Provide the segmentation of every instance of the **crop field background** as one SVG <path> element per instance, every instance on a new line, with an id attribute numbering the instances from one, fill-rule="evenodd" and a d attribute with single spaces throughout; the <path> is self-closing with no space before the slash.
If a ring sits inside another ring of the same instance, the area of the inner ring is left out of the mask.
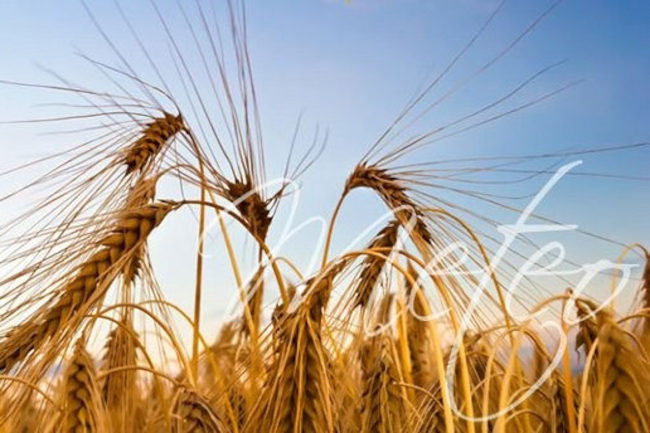
<path id="1" fill-rule="evenodd" d="M 0 310 L 0 432 L 416 433 L 650 432 L 650 107 L 649 6 L 643 2 L 461 0 L 446 2 L 375 0 L 282 2 L 199 0 L 101 1 L 67 0 L 59 2 L 5 2 L 0 5 Z"/>

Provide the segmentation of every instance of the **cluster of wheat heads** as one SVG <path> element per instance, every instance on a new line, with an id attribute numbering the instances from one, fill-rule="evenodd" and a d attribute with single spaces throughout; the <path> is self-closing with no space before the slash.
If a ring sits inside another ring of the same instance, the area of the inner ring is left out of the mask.
<path id="1" fill-rule="evenodd" d="M 426 132 L 401 140 L 403 129 L 450 95 L 431 102 L 428 98 L 483 31 L 483 27 L 452 62 L 417 95 L 351 171 L 329 223 L 323 248 L 314 243 L 322 262 L 306 276 L 290 259 L 276 254 L 268 240 L 278 205 L 292 183 L 312 162 L 318 142 L 287 170 L 274 192 L 266 186 L 264 150 L 246 41 L 243 6 L 229 3 L 226 14 L 233 47 L 224 50 L 221 33 L 197 1 L 196 24 L 187 23 L 212 89 L 198 90 L 198 73 L 187 66 L 185 47 L 180 47 L 164 15 L 154 6 L 172 49 L 190 113 L 183 113 L 165 79 L 152 62 L 161 84 L 157 87 L 143 80 L 121 55 L 119 68 L 88 58 L 122 93 L 92 91 L 65 83 L 47 86 L 10 83 L 75 95 L 90 114 L 47 120 L 100 119 L 99 124 L 83 131 L 97 134 L 73 149 L 42 161 L 56 163 L 22 190 L 1 197 L 3 203 L 23 198 L 44 187 L 47 196 L 3 223 L 0 290 L 0 432 L 315 432 L 482 432 L 650 432 L 650 267 L 647 263 L 639 285 L 640 308 L 626 316 L 573 291 L 554 296 L 533 284 L 516 296 L 506 291 L 506 281 L 514 275 L 515 261 L 505 261 L 497 270 L 489 264 L 498 242 L 482 229 L 497 221 L 447 197 L 453 193 L 518 214 L 519 209 L 486 192 L 453 186 L 463 174 L 533 161 L 578 155 L 582 152 L 490 160 L 485 167 L 438 168 L 398 162 L 419 147 L 468 131 L 547 99 L 562 88 L 514 107 L 503 105 L 545 71 L 534 74 L 491 103 Z M 187 235 L 197 245 L 193 312 L 188 313 L 166 300 L 164 288 L 159 288 L 147 247 L 149 236 L 177 212 L 189 209 L 196 218 L 199 232 Z M 204 256 L 203 236 L 209 216 L 217 219 L 229 265 L 219 264 L 220 272 L 232 274 L 239 291 L 239 310 L 213 337 L 200 328 L 204 267 L 217 266 Z M 360 189 L 372 191 L 386 206 L 387 214 L 366 246 L 332 254 L 331 245 L 340 209 Z M 226 221 L 235 221 L 255 247 L 253 270 L 246 279 Z M 488 68 L 507 53 L 541 21 L 545 12 L 477 73 Z M 174 195 L 160 196 L 159 185 L 171 180 L 179 186 Z M 556 326 L 541 326 L 536 312 L 549 311 Z M 587 149 L 584 153 L 608 152 L 646 145 L 642 143 L 614 148 Z M 191 325 L 192 336 L 185 340 L 178 331 L 177 321 Z M 233 56 L 237 76 L 231 78 L 224 57 Z M 570 354 L 576 349 L 582 354 L 579 370 Z M 638 245 L 630 248 L 649 261 L 647 250 Z M 485 279 L 470 270 L 471 265 L 483 266 Z M 530 314 L 513 315 L 512 302 Z M 212 91 L 217 105 L 205 103 Z M 197 40 L 211 41 L 203 51 Z M 461 241 L 465 249 L 447 249 Z"/>

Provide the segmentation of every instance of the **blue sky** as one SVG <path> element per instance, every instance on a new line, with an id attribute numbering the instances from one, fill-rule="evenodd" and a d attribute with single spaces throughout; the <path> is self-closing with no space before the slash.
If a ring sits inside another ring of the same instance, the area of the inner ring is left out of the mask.
<path id="1" fill-rule="evenodd" d="M 400 110 L 422 79 L 444 67 L 487 18 L 498 2 L 490 0 L 361 0 L 355 1 L 315 0 L 278 2 L 248 1 L 249 39 L 270 166 L 270 175 L 279 171 L 298 116 L 303 113 L 303 146 L 307 146 L 316 125 L 329 130 L 328 146 L 312 170 L 301 179 L 304 187 L 296 220 L 301 221 L 313 216 L 328 217 L 351 168 Z M 634 143 L 650 139 L 650 30 L 650 4 L 646 1 L 568 0 L 559 5 L 537 28 L 503 59 L 413 127 L 414 133 L 429 130 L 489 101 L 545 66 L 563 60 L 567 62 L 542 77 L 526 94 L 531 98 L 581 78 L 584 82 L 539 105 L 476 130 L 423 149 L 412 157 L 419 162 L 469 156 L 517 155 Z M 107 86 L 106 80 L 75 54 L 78 50 L 110 63 L 116 60 L 77 0 L 46 2 L 7 0 L 0 3 L 0 79 L 47 83 L 52 78 L 36 65 L 48 67 L 70 80 L 89 86 Z M 562 183 L 543 206 L 545 214 L 628 243 L 638 241 L 650 245 L 650 182 L 575 176 Z M 483 37 L 451 73 L 443 88 L 467 76 L 508 44 L 551 3 L 548 1 L 508 1 Z M 30 129 L 1 125 L 2 169 L 68 145 L 61 137 L 40 135 L 52 127 L 38 126 Z M 648 177 L 649 149 L 586 157 L 582 171 Z M 57 100 L 54 94 L 0 86 L 0 119 L 39 118 L 44 109 L 35 105 Z M 381 214 L 381 205 L 369 194 L 358 193 L 344 210 L 334 246 L 342 247 L 369 223 L 361 213 Z M 136 51 L 112 2 L 88 0 L 89 5 L 114 42 L 147 75 L 146 64 Z M 167 46 L 149 2 L 121 2 L 149 48 L 165 62 Z M 577 239 L 574 257 L 586 260 L 595 255 L 615 258 L 618 250 L 604 244 L 582 249 Z M 156 1 L 175 26 L 183 27 L 175 0 Z M 174 258 L 160 254 L 161 275 L 180 287 L 182 283 L 167 266 Z M 288 251 L 299 260 L 309 253 L 310 233 Z M 177 230 L 165 231 L 166 240 L 182 241 L 180 221 Z M 8 189 L 23 180 L 17 176 L 2 187 Z M 191 256 L 192 244 L 178 250 Z"/>

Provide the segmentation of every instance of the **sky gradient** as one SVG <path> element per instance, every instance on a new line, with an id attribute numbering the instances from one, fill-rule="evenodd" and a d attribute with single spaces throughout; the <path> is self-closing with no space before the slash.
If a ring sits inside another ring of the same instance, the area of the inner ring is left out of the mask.
<path id="1" fill-rule="evenodd" d="M 302 147 L 307 147 L 316 126 L 329 131 L 328 145 L 314 167 L 299 180 L 304 185 L 295 219 L 299 222 L 315 216 L 328 218 L 350 170 L 388 124 L 392 121 L 423 79 L 445 67 L 484 22 L 498 3 L 490 0 L 425 1 L 405 0 L 315 1 L 251 2 L 247 5 L 249 40 L 271 177 L 280 172 L 298 116 L 303 115 Z M 580 79 L 584 81 L 551 99 L 486 126 L 422 149 L 412 159 L 419 162 L 471 156 L 519 155 L 637 143 L 650 139 L 650 30 L 650 2 L 637 0 L 628 2 L 565 0 L 506 56 L 414 126 L 414 133 L 430 130 L 492 100 L 537 71 L 559 61 L 565 61 L 533 84 L 521 102 Z M 106 87 L 107 81 L 74 53 L 81 52 L 110 63 L 116 59 L 78 0 L 38 3 L 12 0 L 0 3 L 0 79 L 45 83 L 52 79 L 39 65 L 88 87 Z M 554 218 L 621 241 L 650 244 L 650 182 L 576 175 L 560 185 L 541 209 Z M 509 1 L 477 43 L 450 74 L 442 88 L 467 77 L 515 39 L 551 3 L 544 1 Z M 52 128 L 42 124 L 30 129 L 1 124 L 0 144 L 3 154 L 0 171 L 68 145 L 62 137 L 41 135 Z M 585 157 L 580 171 L 648 178 L 650 151 L 646 149 Z M 35 105 L 56 100 L 55 94 L 3 86 L 0 90 L 0 120 L 36 118 L 49 109 Z M 342 248 L 372 221 L 383 209 L 372 195 L 360 193 L 343 209 L 334 248 Z M 138 55 L 113 2 L 88 1 L 88 5 L 114 42 L 149 78 L 144 60 Z M 160 241 L 179 245 L 173 254 L 157 252 L 153 262 L 161 263 L 161 279 L 180 289 L 172 292 L 172 300 L 189 307 L 182 280 L 171 267 L 177 255 L 191 257 L 196 244 L 183 245 L 182 221 L 175 230 L 167 230 Z M 169 49 L 149 2 L 143 1 L 123 6 L 153 54 L 166 57 Z M 614 259 L 617 249 L 605 246 L 587 250 L 576 240 L 573 255 L 579 262 L 598 255 Z M 312 233 L 302 234 L 286 253 L 307 262 Z M 184 26 L 175 1 L 156 1 L 174 26 Z M 19 176 L 6 181 L 1 190 L 9 190 L 26 179 Z M 228 297 L 222 294 L 210 298 L 217 305 Z M 212 276 L 212 284 L 222 284 L 219 276 Z M 206 311 L 216 317 L 219 308 Z"/>

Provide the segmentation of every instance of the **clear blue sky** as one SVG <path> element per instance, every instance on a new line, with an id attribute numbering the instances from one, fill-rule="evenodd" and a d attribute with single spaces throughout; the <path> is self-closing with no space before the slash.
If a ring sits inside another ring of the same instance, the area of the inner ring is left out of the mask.
<path id="1" fill-rule="evenodd" d="M 352 166 L 394 117 L 428 72 L 441 70 L 486 19 L 498 2 L 491 0 L 354 0 L 350 3 L 332 0 L 276 2 L 248 1 L 250 46 L 261 109 L 261 114 L 272 174 L 279 172 L 298 114 L 304 113 L 304 146 L 317 124 L 329 130 L 329 145 L 312 170 L 301 179 L 305 185 L 296 221 L 317 215 L 328 217 Z M 568 62 L 541 78 L 526 95 L 533 97 L 578 79 L 586 81 L 550 100 L 485 127 L 421 150 L 416 157 L 420 161 L 479 155 L 517 155 L 570 149 L 629 144 L 650 139 L 650 3 L 646 1 L 566 0 L 526 38 L 511 53 L 413 128 L 423 132 L 494 99 L 539 69 L 565 58 Z M 106 80 L 74 54 L 79 51 L 110 63 L 116 60 L 77 0 L 50 2 L 10 0 L 0 2 L 0 78 L 43 83 L 52 80 L 36 64 L 50 68 L 71 81 L 106 88 Z M 629 181 L 575 176 L 558 188 L 543 209 L 547 215 L 626 242 L 640 241 L 650 245 L 650 186 L 648 181 Z M 514 39 L 551 2 L 515 0 L 508 2 L 483 37 L 449 77 L 447 85 L 464 78 Z M 69 144 L 59 137 L 42 137 L 40 127 L 27 130 L 11 126 L 1 126 L 2 169 Z M 650 150 L 586 157 L 582 171 L 649 177 Z M 40 117 L 39 103 L 56 101 L 56 95 L 0 86 L 0 120 Z M 134 46 L 112 2 L 89 0 L 89 5 L 116 44 L 150 79 L 155 81 Z M 166 67 L 168 47 L 154 12 L 146 0 L 123 5 L 145 42 Z M 360 211 L 380 212 L 381 206 L 370 195 L 358 194 L 355 203 L 345 208 L 335 244 L 341 247 L 369 222 L 359 216 Z M 156 1 L 174 26 L 184 26 L 175 1 Z M 602 246 L 603 250 L 573 251 L 575 257 L 587 260 L 597 253 L 614 259 L 617 250 Z M 301 258 L 309 244 L 308 234 L 288 252 Z M 189 253 L 195 245 L 189 245 L 178 250 Z M 18 178 L 2 187 L 9 189 Z M 172 258 L 160 256 L 162 264 Z"/>

